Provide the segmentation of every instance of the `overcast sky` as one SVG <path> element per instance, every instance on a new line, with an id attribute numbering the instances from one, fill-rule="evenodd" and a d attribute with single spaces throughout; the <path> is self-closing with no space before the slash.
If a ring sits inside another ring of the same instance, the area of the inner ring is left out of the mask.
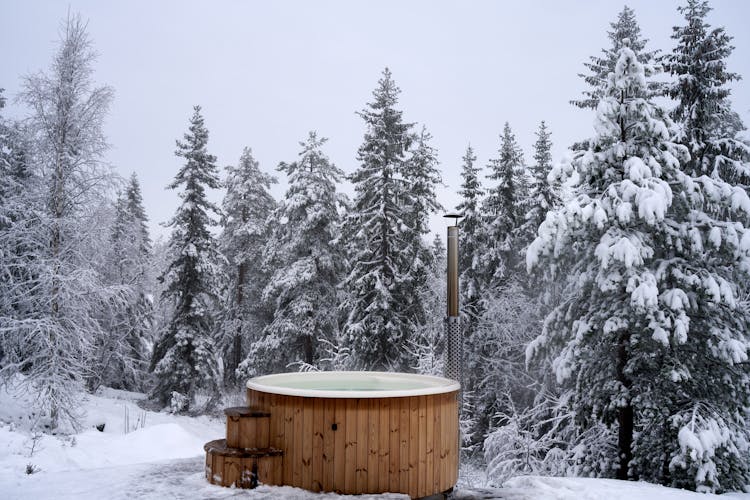
<path id="1" fill-rule="evenodd" d="M 434 137 L 447 187 L 439 192 L 442 202 L 451 211 L 457 202 L 461 158 L 469 142 L 475 148 L 480 166 L 496 155 L 503 123 L 509 121 L 529 161 L 539 120 L 546 120 L 553 135 L 555 161 L 561 157 L 569 144 L 593 134 L 592 114 L 567 104 L 585 87 L 576 75 L 584 69 L 583 62 L 609 44 L 605 33 L 623 5 L 623 1 L 454 1 L 210 1 L 71 1 L 0 0 L 0 85 L 11 99 L 18 93 L 21 75 L 48 68 L 58 44 L 58 27 L 69 7 L 89 21 L 89 32 L 100 55 L 95 68 L 95 81 L 112 85 L 116 94 L 105 129 L 112 147 L 107 159 L 124 177 L 135 171 L 142 182 L 144 199 L 154 235 L 168 233 L 160 224 L 168 220 L 177 206 L 177 194 L 164 189 L 179 168 L 174 141 L 186 131 L 193 104 L 201 104 L 210 134 L 209 147 L 221 166 L 236 163 L 244 146 L 251 146 L 263 170 L 274 172 L 279 161 L 293 161 L 309 129 L 329 138 L 327 153 L 347 174 L 356 168 L 356 155 L 365 127 L 355 112 L 365 107 L 384 67 L 388 66 L 402 91 L 400 105 L 406 120 L 426 125 Z M 750 2 L 739 0 L 712 0 L 711 25 L 725 26 L 736 47 L 728 68 L 750 79 Z M 683 23 L 675 1 L 627 1 L 635 11 L 650 49 L 672 50 L 672 25 Z M 747 125 L 750 121 L 750 83 L 743 80 L 733 86 L 733 103 Z M 26 111 L 12 104 L 8 114 L 19 117 Z M 277 198 L 283 197 L 283 183 L 272 191 Z M 443 222 L 436 218 L 432 229 L 442 231 Z"/>

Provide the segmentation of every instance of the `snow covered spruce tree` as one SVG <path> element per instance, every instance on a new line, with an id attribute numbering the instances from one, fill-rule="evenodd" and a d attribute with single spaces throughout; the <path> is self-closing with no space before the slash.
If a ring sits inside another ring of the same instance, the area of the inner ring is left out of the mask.
<path id="1" fill-rule="evenodd" d="M 544 121 L 542 121 L 536 134 L 537 139 L 534 145 L 534 163 L 530 169 L 531 178 L 527 202 L 525 204 L 527 208 L 521 232 L 522 245 L 525 249 L 535 237 L 539 227 L 546 217 L 547 212 L 558 208 L 560 204 L 559 185 L 554 186 L 549 182 L 548 177 L 552 169 L 552 162 L 550 133 Z"/>
<path id="2" fill-rule="evenodd" d="M 750 147 L 736 135 L 745 128 L 739 117 L 731 108 L 729 83 L 740 78 L 738 74 L 727 71 L 727 59 L 732 51 L 731 38 L 722 27 L 712 29 L 705 19 L 711 9 L 706 0 L 688 0 L 686 6 L 677 8 L 685 16 L 686 26 L 674 27 L 673 39 L 679 44 L 667 58 L 666 68 L 677 79 L 668 89 L 668 95 L 678 102 L 672 114 L 673 119 L 681 125 L 679 142 L 688 147 L 692 158 L 684 167 L 690 174 L 716 176 L 732 183 L 750 183 Z"/>
<path id="3" fill-rule="evenodd" d="M 606 95 L 609 73 L 613 72 L 624 40 L 628 40 L 631 47 L 644 67 L 647 77 L 651 69 L 650 65 L 657 62 L 659 51 L 646 51 L 645 49 L 648 39 L 642 38 L 640 27 L 637 22 L 634 10 L 625 5 L 618 15 L 615 22 L 610 23 L 611 31 L 606 32 L 612 44 L 610 48 L 602 49 L 602 55 L 589 57 L 589 62 L 583 64 L 589 70 L 589 74 L 578 74 L 591 89 L 585 90 L 581 99 L 571 101 L 572 104 L 580 108 L 596 109 L 601 98 Z M 649 82 L 649 89 L 653 92 L 657 92 L 658 86 L 656 82 Z"/>
<path id="4" fill-rule="evenodd" d="M 464 335 L 470 339 L 478 318 L 480 314 L 481 294 L 483 281 L 479 264 L 481 246 L 479 240 L 483 219 L 479 211 L 479 206 L 482 200 L 483 194 L 480 177 L 481 167 L 474 165 L 477 158 L 472 147 L 468 145 L 462 160 L 461 174 L 462 182 L 459 192 L 462 200 L 456 208 L 462 216 L 459 234 L 460 241 L 459 262 L 462 311 L 464 315 L 463 323 Z"/>
<path id="5" fill-rule="evenodd" d="M 86 30 L 86 23 L 77 16 L 69 16 L 62 26 L 60 46 L 48 73 L 41 72 L 24 78 L 20 99 L 33 110 L 29 122 L 30 143 L 34 144 L 33 169 L 38 182 L 28 183 L 24 203 L 30 208 L 24 217 L 14 221 L 9 235 L 18 244 L 15 265 L 26 272 L 11 274 L 15 314 L 2 319 L 4 357 L 2 362 L 4 378 L 23 371 L 23 383 L 35 394 L 42 423 L 53 430 L 66 423 L 77 425 L 78 398 L 84 389 L 84 380 L 91 370 L 91 342 L 105 334 L 98 320 L 104 310 L 118 299 L 116 292 L 102 283 L 86 250 L 92 246 L 92 208 L 102 204 L 113 177 L 102 156 L 108 147 L 101 128 L 113 94 L 109 87 L 94 87 L 92 76 L 95 57 Z"/>
<path id="6" fill-rule="evenodd" d="M 409 300 L 407 313 L 415 327 L 426 323 L 426 314 L 424 298 L 421 292 L 426 285 L 429 275 L 433 273 L 434 249 L 426 240 L 429 231 L 429 216 L 443 209 L 437 199 L 436 188 L 443 182 L 438 166 L 437 150 L 429 143 L 433 138 L 423 125 L 419 134 L 415 137 L 414 146 L 403 171 L 404 186 L 406 189 L 400 197 L 404 206 L 404 216 L 403 221 L 407 229 L 404 234 L 406 238 L 407 261 L 404 276 L 408 281 L 402 282 L 402 286 L 415 292 L 403 298 Z"/>
<path id="7" fill-rule="evenodd" d="M 410 288 L 412 280 L 409 267 L 412 255 L 406 246 L 410 240 L 408 222 L 409 206 L 403 202 L 407 195 L 407 185 L 404 172 L 408 167 L 408 151 L 414 139 L 410 124 L 403 122 L 401 110 L 396 109 L 399 91 L 389 71 L 386 67 L 373 95 L 373 101 L 360 114 L 367 126 L 364 140 L 358 151 L 360 165 L 350 178 L 355 187 L 355 196 L 345 226 L 347 244 L 351 247 L 351 270 L 345 281 L 347 296 L 342 306 L 348 315 L 343 334 L 343 343 L 350 351 L 350 366 L 357 369 L 406 370 L 414 364 L 406 348 L 414 326 L 410 305 L 415 291 Z"/>
<path id="8" fill-rule="evenodd" d="M 476 316 L 466 340 L 465 400 L 471 405 L 478 416 L 470 432 L 473 445 L 478 445 L 492 424 L 493 415 L 498 412 L 505 392 L 510 390 L 510 371 L 504 369 L 519 365 L 522 357 L 517 348 L 514 360 L 507 357 L 509 350 L 497 351 L 498 346 L 511 337 L 515 346 L 533 329 L 528 328 L 528 323 L 519 329 L 519 322 L 515 320 L 518 311 L 528 309 L 526 295 L 519 292 L 521 253 L 519 233 L 524 215 L 528 185 L 522 152 L 508 123 L 505 123 L 498 158 L 489 160 L 489 178 L 497 183 L 487 190 L 487 197 L 483 200 L 476 245 L 471 265 L 477 282 L 473 286 L 477 288 Z M 499 361 L 501 370 L 492 372 L 497 366 L 494 361 Z"/>
<path id="9" fill-rule="evenodd" d="M 498 158 L 491 159 L 488 166 L 489 173 L 488 178 L 498 183 L 488 190 L 482 208 L 484 221 L 481 238 L 483 243 L 482 268 L 487 288 L 499 286 L 516 271 L 521 261 L 518 249 L 513 243 L 523 219 L 522 202 L 525 198 L 524 187 L 526 183 L 522 178 L 526 175 L 522 151 L 507 121 L 503 130 Z"/>
<path id="10" fill-rule="evenodd" d="M 572 161 L 554 170 L 557 179 L 574 174 L 578 178 L 575 198 L 548 216 L 526 254 L 529 269 L 547 267 L 554 275 L 567 277 L 565 299 L 547 316 L 542 334 L 527 347 L 528 360 L 547 353 L 555 356 L 552 365 L 559 383 L 571 391 L 576 411 L 575 423 L 581 437 L 597 425 L 609 430 L 596 448 L 587 448 L 581 441 L 569 443 L 584 464 L 580 472 L 593 475 L 639 478 L 670 485 L 712 491 L 740 489 L 750 481 L 748 411 L 750 404 L 750 375 L 748 371 L 748 316 L 737 306 L 735 270 L 750 271 L 750 235 L 743 223 L 750 214 L 750 201 L 744 190 L 708 176 L 691 176 L 681 168 L 690 160 L 686 148 L 674 142 L 675 130 L 664 110 L 649 101 L 644 68 L 636 54 L 625 42 L 597 113 L 595 135 L 588 151 L 577 152 Z M 720 207 L 733 218 L 715 218 L 712 207 Z"/>
<path id="11" fill-rule="evenodd" d="M 88 382 L 89 388 L 94 389 L 102 384 L 119 389 L 134 390 L 143 389 L 148 362 L 153 311 L 152 282 L 153 277 L 150 271 L 151 243 L 147 225 L 147 218 L 137 177 L 134 172 L 128 181 L 124 192 L 119 195 L 115 203 L 115 216 L 101 273 L 108 284 L 120 287 L 125 297 L 124 301 L 110 308 L 103 321 L 107 334 L 94 342 L 96 367 Z"/>
<path id="12" fill-rule="evenodd" d="M 218 308 L 218 267 L 220 258 L 215 240 L 209 229 L 216 224 L 211 214 L 219 214 L 219 209 L 207 199 L 206 188 L 217 189 L 220 185 L 217 173 L 216 158 L 207 151 L 208 133 L 199 106 L 195 106 L 188 133 L 184 135 L 184 142 L 177 141 L 176 156 L 186 159 L 169 188 L 183 188 L 180 197 L 182 201 L 169 225 L 172 229 L 169 245 L 171 260 L 161 278 L 168 284 L 163 296 L 174 303 L 173 315 L 168 327 L 155 344 L 150 369 L 157 375 L 151 396 L 163 405 L 171 403 L 174 410 L 187 410 L 195 400 L 198 390 L 204 390 L 210 398 L 209 405 L 217 394 L 221 374 L 219 358 L 214 351 L 214 337 L 215 315 Z"/>
<path id="13" fill-rule="evenodd" d="M 414 360 L 414 368 L 417 373 L 442 376 L 444 363 L 444 324 L 446 297 L 446 281 L 445 277 L 447 262 L 447 252 L 443 241 L 445 236 L 436 235 L 431 246 L 432 257 L 426 282 L 418 291 L 421 295 L 420 300 L 425 312 L 425 321 L 416 328 L 414 338 L 409 340 L 409 350 Z"/>
<path id="14" fill-rule="evenodd" d="M 38 205 L 36 195 L 39 180 L 36 176 L 29 163 L 30 146 L 27 139 L 27 133 L 19 123 L 8 120 L 0 115 L 0 370 L 8 359 L 5 355 L 9 350 L 23 345 L 15 341 L 15 336 L 18 332 L 12 326 L 13 320 L 23 316 L 23 305 L 29 303 L 28 297 L 34 292 L 34 280 L 23 260 L 33 254 L 33 248 L 28 248 L 29 243 L 26 239 Z M 0 88 L 0 112 L 5 104 L 5 99 Z M 16 353 L 21 359 L 26 355 Z"/>
<path id="15" fill-rule="evenodd" d="M 258 162 L 254 158 L 250 148 L 245 148 L 237 166 L 227 166 L 226 193 L 223 200 L 222 231 L 219 241 L 226 267 L 224 274 L 227 279 L 221 333 L 221 343 L 223 347 L 226 381 L 231 384 L 237 381 L 237 370 L 242 364 L 241 375 L 246 376 L 255 372 L 253 359 L 245 359 L 250 346 L 261 337 L 261 332 L 271 322 L 273 311 L 262 301 L 262 291 L 270 277 L 270 272 L 263 264 L 263 253 L 271 233 L 270 217 L 277 204 L 269 192 L 271 185 L 277 182 L 276 178 L 260 170 Z"/>
<path id="16" fill-rule="evenodd" d="M 343 260 L 337 241 L 340 226 L 336 185 L 343 176 L 343 172 L 332 163 L 322 150 L 327 139 L 318 137 L 315 132 L 310 132 L 306 141 L 300 143 L 302 149 L 296 162 L 279 164 L 278 170 L 287 174 L 289 187 L 274 216 L 276 223 L 266 247 L 266 266 L 275 271 L 263 291 L 263 299 L 274 312 L 272 322 L 266 326 L 261 337 L 252 345 L 248 358 L 250 360 L 248 374 L 280 372 L 295 366 L 302 369 L 320 367 L 323 350 L 318 346 L 322 342 L 329 344 L 336 341 L 338 336 L 338 305 L 337 288 L 343 273 Z"/>

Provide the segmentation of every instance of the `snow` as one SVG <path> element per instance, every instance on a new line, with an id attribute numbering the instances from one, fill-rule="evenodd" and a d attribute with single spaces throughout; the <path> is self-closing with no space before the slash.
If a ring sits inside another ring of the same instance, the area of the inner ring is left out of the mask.
<path id="1" fill-rule="evenodd" d="M 84 430 L 74 435 L 56 436 L 38 434 L 32 455 L 34 416 L 29 413 L 30 394 L 15 394 L 4 387 L 0 394 L 0 498 L 11 500 L 98 500 L 104 498 L 113 500 L 152 499 L 268 499 L 331 500 L 347 498 L 389 500 L 406 500 L 408 496 L 397 494 L 350 496 L 334 494 L 318 494 L 291 487 L 261 486 L 254 490 L 241 490 L 210 485 L 205 480 L 203 443 L 223 435 L 225 429 L 223 420 L 204 416 L 190 417 L 142 410 L 136 404 L 143 394 L 104 389 L 85 399 Z M 470 478 L 470 484 L 459 484 L 452 497 L 458 500 L 499 498 L 521 500 L 581 500 L 606 498 L 610 500 L 682 500 L 720 498 L 715 495 L 704 495 L 643 483 L 599 479 L 526 476 L 509 479 L 501 488 L 481 488 L 476 478 Z M 686 445 L 699 449 L 711 444 L 706 430 L 699 435 L 680 434 Z M 750 500 L 750 494 L 735 493 L 720 497 Z M 39 469 L 33 474 L 25 474 L 28 463 Z M 103 423 L 104 431 L 100 432 L 92 427 Z"/>
<path id="2" fill-rule="evenodd" d="M 630 482 L 608 479 L 572 478 L 543 477 L 535 476 L 524 476 L 513 478 L 505 482 L 502 489 L 502 496 L 496 497 L 511 500 L 541 499 L 558 500 L 635 500 L 640 499 L 647 500 L 708 500 L 714 498 L 739 498 L 746 499 L 750 498 L 750 494 L 735 493 L 728 495 L 719 495 L 703 494 L 640 482 Z M 454 498 L 461 499 L 482 498 L 458 495 Z"/>

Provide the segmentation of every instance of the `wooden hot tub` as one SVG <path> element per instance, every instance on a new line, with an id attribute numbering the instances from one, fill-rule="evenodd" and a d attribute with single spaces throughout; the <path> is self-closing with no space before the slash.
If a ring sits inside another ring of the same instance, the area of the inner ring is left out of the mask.
<path id="1" fill-rule="evenodd" d="M 314 491 L 332 491 L 349 494 L 395 492 L 405 493 L 415 498 L 441 493 L 454 487 L 458 477 L 459 432 L 458 425 L 458 383 L 446 378 L 400 373 L 364 372 L 310 372 L 271 375 L 253 378 L 247 384 L 248 405 L 255 411 L 270 414 L 269 427 L 270 446 L 283 452 L 281 483 Z"/>

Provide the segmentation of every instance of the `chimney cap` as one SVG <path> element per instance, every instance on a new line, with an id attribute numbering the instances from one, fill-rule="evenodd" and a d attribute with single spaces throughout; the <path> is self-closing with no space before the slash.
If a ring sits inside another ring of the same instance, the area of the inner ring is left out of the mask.
<path id="1" fill-rule="evenodd" d="M 443 215 L 444 218 L 453 219 L 454 219 L 456 227 L 457 225 L 458 227 L 458 221 L 460 218 L 464 218 L 462 214 L 454 213 L 448 213 Z"/>

